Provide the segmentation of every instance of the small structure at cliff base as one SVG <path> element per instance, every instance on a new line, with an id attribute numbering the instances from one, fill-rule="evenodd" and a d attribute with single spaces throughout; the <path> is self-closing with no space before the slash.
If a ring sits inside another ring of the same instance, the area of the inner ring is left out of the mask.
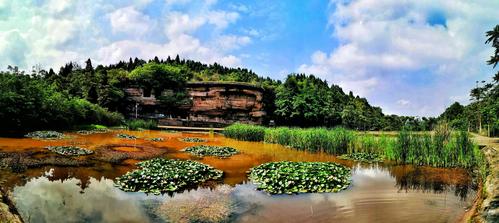
<path id="1" fill-rule="evenodd" d="M 179 107 L 177 114 L 168 114 L 159 106 L 159 102 L 153 94 L 149 91 L 135 87 L 125 89 L 129 103 L 129 114 L 133 117 L 136 111 L 134 109 L 138 108 L 138 114 L 143 118 L 154 118 L 158 119 L 160 125 L 187 126 L 222 127 L 237 122 L 251 124 L 262 124 L 263 118 L 266 114 L 263 103 L 264 89 L 258 86 L 246 83 L 232 82 L 189 82 L 186 87 L 191 104 Z"/>

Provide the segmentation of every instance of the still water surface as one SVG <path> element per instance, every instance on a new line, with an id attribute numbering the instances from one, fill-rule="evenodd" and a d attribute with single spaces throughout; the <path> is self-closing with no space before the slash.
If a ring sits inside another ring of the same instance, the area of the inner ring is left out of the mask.
<path id="1" fill-rule="evenodd" d="M 476 191 L 471 186 L 471 179 L 465 170 L 459 169 L 449 169 L 390 164 L 360 164 L 337 159 L 333 156 L 322 153 L 311 153 L 290 149 L 279 145 L 256 142 L 246 142 L 228 139 L 220 135 L 189 133 L 172 133 L 157 131 L 114 131 L 116 132 L 87 135 L 70 134 L 72 138 L 52 141 L 15 138 L 0 138 L 0 151 L 6 152 L 21 151 L 41 151 L 47 145 L 77 145 L 92 149 L 111 147 L 118 151 L 133 153 L 140 153 L 146 150 L 165 150 L 165 158 L 194 159 L 224 171 L 224 179 L 219 182 L 212 182 L 197 188 L 173 194 L 157 196 L 136 193 L 124 192 L 113 186 L 113 179 L 135 168 L 136 160 L 130 159 L 118 165 L 103 162 L 89 167 L 62 167 L 48 166 L 32 169 L 21 175 L 5 171 L 0 172 L 5 181 L 3 185 L 11 189 L 18 210 L 26 222 L 187 222 L 193 219 L 213 220 L 230 212 L 230 217 L 226 220 L 234 222 L 458 222 L 476 196 Z M 302 161 L 330 161 L 340 163 L 352 168 L 352 183 L 349 188 L 338 193 L 314 193 L 295 195 L 268 195 L 263 192 L 255 190 L 255 185 L 247 180 L 246 173 L 249 169 L 262 163 L 281 160 Z M 220 159 L 209 157 L 199 159 L 181 151 L 185 147 L 198 144 L 225 145 L 238 149 L 242 153 L 227 159 Z M 208 139 L 208 143 L 186 143 L 178 140 L 183 137 L 199 137 Z M 114 136 L 119 132 L 125 133 L 144 138 L 135 140 L 119 139 Z M 153 142 L 142 139 L 155 137 L 168 138 L 163 142 Z M 91 155 L 80 159 L 91 159 Z"/>

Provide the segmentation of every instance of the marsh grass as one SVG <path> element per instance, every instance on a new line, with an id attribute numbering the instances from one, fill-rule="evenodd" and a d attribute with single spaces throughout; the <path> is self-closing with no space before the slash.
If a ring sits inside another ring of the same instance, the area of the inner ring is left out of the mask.
<path id="1" fill-rule="evenodd" d="M 236 123 L 224 129 L 223 134 L 228 137 L 246 141 L 263 141 L 264 139 L 265 132 L 265 128 L 260 126 L 241 124 Z"/>
<path id="2" fill-rule="evenodd" d="M 126 127 L 130 130 L 151 129 L 156 129 L 157 127 L 157 122 L 154 120 L 149 120 L 135 119 L 133 120 L 127 120 L 125 123 Z"/>
<path id="3" fill-rule="evenodd" d="M 376 136 L 367 134 L 360 134 L 353 131 L 340 128 L 326 129 L 328 128 L 307 128 L 309 129 L 283 127 L 273 128 L 267 128 L 256 126 L 240 124 L 236 124 L 226 128 L 224 132 L 227 137 L 234 138 L 239 140 L 256 141 L 279 144 L 296 149 L 314 152 L 324 152 L 336 155 L 359 153 L 361 152 L 382 155 L 386 159 L 395 161 L 399 163 L 434 166 L 439 167 L 458 167 L 469 168 L 478 167 L 485 170 L 483 155 L 478 148 L 478 146 L 471 141 L 469 134 L 465 131 L 451 131 L 448 125 L 444 124 L 437 126 L 433 132 L 417 133 L 406 130 L 400 131 L 396 137 L 385 135 Z"/>

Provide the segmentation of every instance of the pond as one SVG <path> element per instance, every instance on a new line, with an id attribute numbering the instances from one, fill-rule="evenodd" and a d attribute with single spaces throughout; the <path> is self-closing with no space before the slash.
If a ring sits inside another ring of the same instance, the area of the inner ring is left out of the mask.
<path id="1" fill-rule="evenodd" d="M 399 165 L 392 163 L 364 164 L 338 159 L 334 156 L 322 153 L 311 153 L 287 148 L 280 145 L 257 142 L 246 142 L 229 139 L 217 134 L 151 131 L 118 131 L 86 135 L 67 133 L 70 137 L 54 140 L 42 140 L 23 138 L 0 138 L 0 152 L 16 152 L 33 158 L 57 161 L 28 169 L 21 173 L 14 173 L 7 169 L 0 170 L 2 186 L 12 192 L 16 207 L 26 222 L 186 222 L 195 221 L 216 222 L 221 221 L 240 222 L 458 222 L 473 203 L 478 192 L 472 185 L 472 179 L 465 170 Z M 251 168 L 263 163 L 282 160 L 297 161 L 332 161 L 352 168 L 352 183 L 347 189 L 336 193 L 308 193 L 296 195 L 269 195 L 256 189 L 255 185 L 248 181 L 246 172 Z M 196 160 L 224 171 L 223 179 L 213 182 L 207 182 L 199 187 L 172 194 L 152 195 L 139 192 L 124 192 L 113 185 L 113 179 L 137 168 L 134 163 L 150 157 L 159 157 Z M 46 146 L 76 146 L 97 151 L 93 154 L 71 158 L 82 164 L 77 166 L 64 166 L 56 159 L 59 155 L 46 150 Z M 180 150 L 193 145 L 229 146 L 237 149 L 240 153 L 224 159 L 213 157 L 198 157 Z M 120 161 L 96 156 L 114 155 L 124 153 Z M 183 138 L 202 138 L 208 142 L 185 142 Z M 139 139 L 117 138 L 117 134 L 133 135 Z M 152 141 L 151 138 L 163 138 L 163 141 Z"/>

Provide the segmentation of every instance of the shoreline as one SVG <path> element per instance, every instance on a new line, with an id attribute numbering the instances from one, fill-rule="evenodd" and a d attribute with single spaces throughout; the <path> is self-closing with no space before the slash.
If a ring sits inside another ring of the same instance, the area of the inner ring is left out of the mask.
<path id="1" fill-rule="evenodd" d="M 475 207 L 473 213 L 464 215 L 469 215 L 468 218 L 462 218 L 468 222 L 499 222 L 499 138 L 491 138 L 483 136 L 477 134 L 473 134 L 473 138 L 477 144 L 484 146 L 482 150 L 486 158 L 489 165 L 487 177 L 483 184 L 480 191 L 479 198 L 473 206 Z"/>

